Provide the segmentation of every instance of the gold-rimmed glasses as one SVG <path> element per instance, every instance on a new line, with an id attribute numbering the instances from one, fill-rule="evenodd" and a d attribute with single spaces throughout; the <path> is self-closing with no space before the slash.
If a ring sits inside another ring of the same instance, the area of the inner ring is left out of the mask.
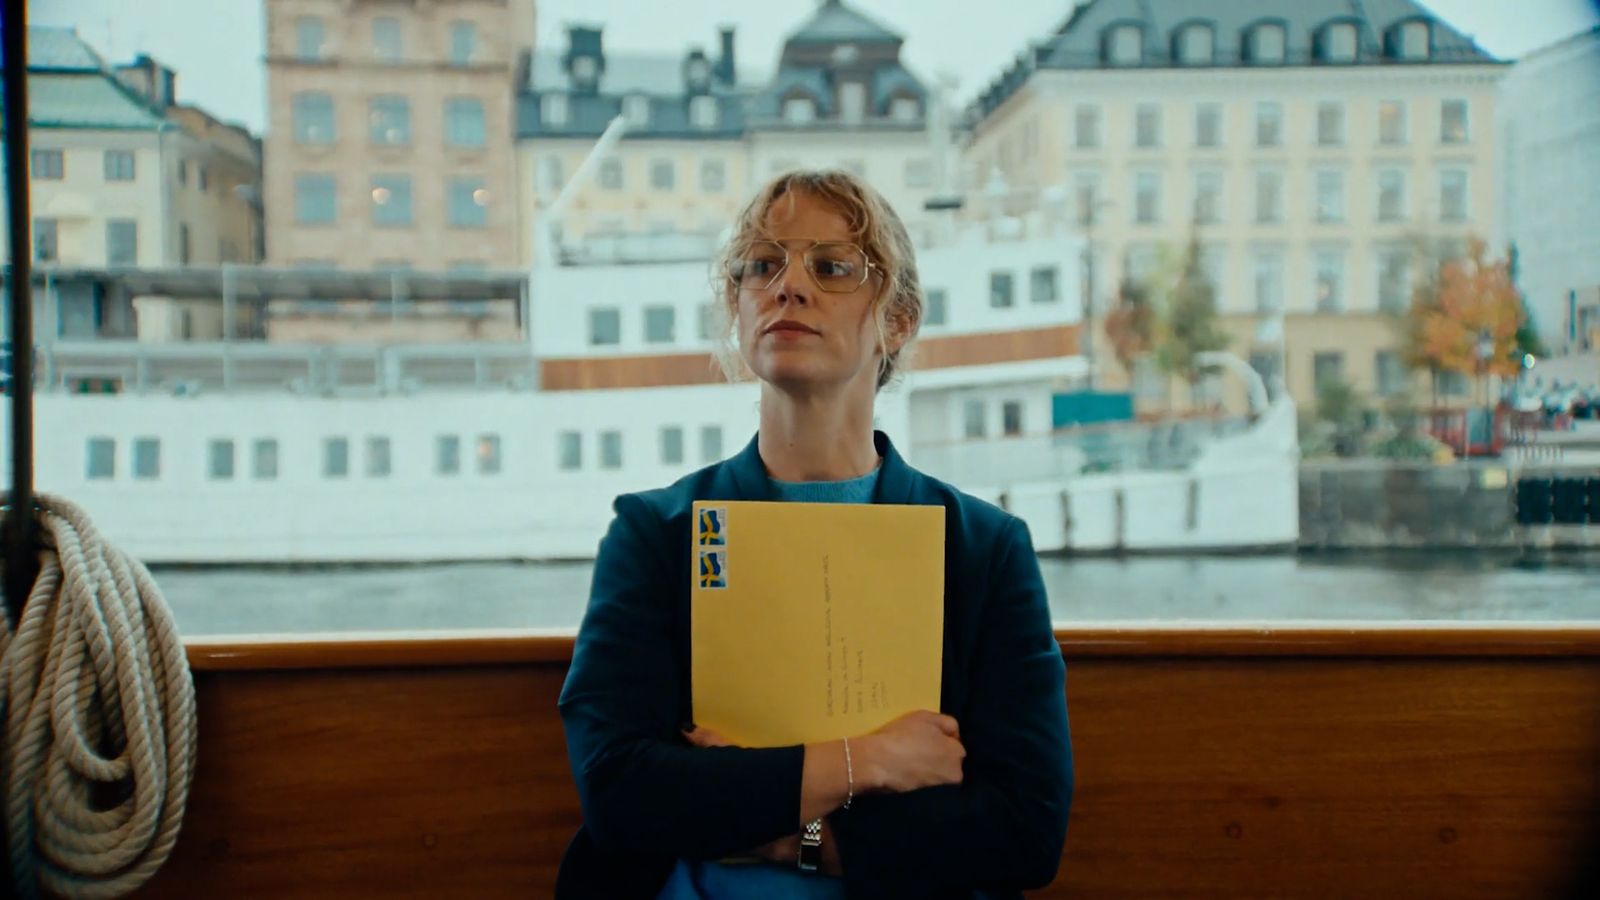
<path id="1" fill-rule="evenodd" d="M 727 277 L 741 289 L 763 290 L 771 286 L 787 268 L 793 255 L 799 254 L 804 269 L 821 290 L 833 293 L 848 293 L 860 288 L 877 265 L 869 260 L 863 250 L 853 243 L 833 241 L 813 241 L 805 248 L 792 251 L 776 241 L 761 240 L 752 242 L 730 259 L 727 265 Z"/>

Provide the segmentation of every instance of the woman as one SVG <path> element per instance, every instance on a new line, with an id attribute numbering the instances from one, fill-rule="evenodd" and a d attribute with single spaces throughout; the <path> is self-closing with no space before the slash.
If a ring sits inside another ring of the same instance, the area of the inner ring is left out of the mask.
<path id="1" fill-rule="evenodd" d="M 786 174 L 764 187 L 740 217 L 720 265 L 728 333 L 736 333 L 738 360 L 761 381 L 759 432 L 743 452 L 660 490 L 621 496 L 596 561 L 591 596 L 559 703 L 585 822 L 563 860 L 556 896 L 620 898 L 827 897 L 1012 897 L 1052 881 L 1059 863 L 1073 785 L 1063 669 L 1030 536 L 1022 521 L 912 469 L 872 425 L 875 394 L 891 379 L 919 327 L 923 303 L 910 241 L 902 223 L 876 191 L 844 172 Z M 690 509 L 694 499 L 837 501 L 943 505 L 946 509 L 945 627 L 941 711 L 918 711 L 852 740 L 765 749 L 736 748 L 690 723 L 689 573 Z"/>

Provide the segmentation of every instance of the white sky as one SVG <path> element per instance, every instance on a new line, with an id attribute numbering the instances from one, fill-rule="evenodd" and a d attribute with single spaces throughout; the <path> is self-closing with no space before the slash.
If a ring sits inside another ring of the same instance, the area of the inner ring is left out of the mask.
<path id="1" fill-rule="evenodd" d="M 72 26 L 111 62 L 123 62 L 144 51 L 177 70 L 179 97 L 258 131 L 264 126 L 264 76 L 262 62 L 262 0 L 26 0 L 32 24 Z M 567 22 L 602 23 L 606 49 L 681 55 L 692 43 L 714 50 L 717 26 L 728 23 L 737 27 L 737 61 L 743 72 L 766 73 L 774 66 L 784 36 L 809 16 L 814 0 L 772 5 L 746 0 L 541 0 L 538 5 L 539 39 L 543 48 L 564 48 Z M 965 101 L 1005 69 L 1026 46 L 1061 24 L 1071 7 L 1071 0 L 1013 0 L 976 4 L 969 0 L 849 0 L 852 5 L 905 36 L 904 60 L 922 76 L 953 75 L 960 95 Z M 1424 0 L 1425 5 L 1498 57 L 1511 59 L 1593 26 L 1600 19 L 1595 0 Z"/>

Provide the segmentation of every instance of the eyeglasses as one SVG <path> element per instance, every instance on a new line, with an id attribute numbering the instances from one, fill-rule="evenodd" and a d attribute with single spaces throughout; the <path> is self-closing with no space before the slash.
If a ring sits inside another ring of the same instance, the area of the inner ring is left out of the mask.
<path id="1" fill-rule="evenodd" d="M 872 270 L 882 270 L 869 260 L 863 250 L 854 244 L 846 242 L 812 242 L 811 246 L 799 251 L 804 269 L 822 291 L 836 293 L 848 293 L 862 286 Z M 776 282 L 790 263 L 791 251 L 775 241 L 754 241 L 727 263 L 727 277 L 741 289 L 764 290 Z"/>

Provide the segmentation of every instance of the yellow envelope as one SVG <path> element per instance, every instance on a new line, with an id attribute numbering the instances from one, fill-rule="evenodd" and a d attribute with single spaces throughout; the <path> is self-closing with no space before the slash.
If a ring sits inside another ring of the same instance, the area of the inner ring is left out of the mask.
<path id="1" fill-rule="evenodd" d="M 696 501 L 692 555 L 692 691 L 695 722 L 744 747 L 770 747 L 831 740 L 867 733 L 910 711 L 939 709 L 943 637 L 944 507 L 729 501 Z"/>

